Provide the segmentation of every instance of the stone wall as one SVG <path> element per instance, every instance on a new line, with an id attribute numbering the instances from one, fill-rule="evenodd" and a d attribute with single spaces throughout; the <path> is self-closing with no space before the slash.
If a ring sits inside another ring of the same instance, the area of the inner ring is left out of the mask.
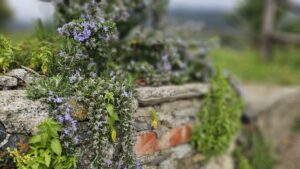
<path id="1" fill-rule="evenodd" d="M 193 125 L 197 119 L 197 114 L 201 106 L 203 97 L 209 90 L 209 86 L 206 84 L 197 83 L 178 86 L 146 87 L 136 88 L 136 98 L 133 102 L 134 114 L 134 143 L 135 141 L 134 151 L 143 168 L 148 169 L 200 169 L 234 169 L 233 160 L 230 154 L 234 146 L 226 153 L 223 156 L 212 159 L 208 162 L 204 163 L 205 157 L 197 152 L 189 143 L 190 138 Z M 49 116 L 48 107 L 43 100 L 33 101 L 26 98 L 26 94 L 24 90 L 4 90 L 0 92 L 0 151 L 4 151 L 8 147 L 18 147 L 21 143 L 26 142 L 28 136 L 36 131 L 36 126 L 42 121 Z M 85 160 L 89 155 L 88 149 L 89 145 L 88 132 L 80 133 L 81 141 L 79 148 L 83 150 L 83 154 L 78 165 L 82 168 L 89 164 L 85 164 Z M 154 130 L 151 125 L 152 119 L 150 114 L 155 110 L 158 114 L 158 127 Z M 84 121 L 79 123 L 82 132 L 86 126 Z"/>

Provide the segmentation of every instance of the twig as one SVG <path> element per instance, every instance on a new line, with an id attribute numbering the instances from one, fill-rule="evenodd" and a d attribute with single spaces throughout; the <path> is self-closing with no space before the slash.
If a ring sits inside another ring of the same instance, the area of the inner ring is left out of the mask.
<path id="1" fill-rule="evenodd" d="M 40 77 L 41 75 L 37 72 L 32 69 L 25 66 L 21 65 L 21 69 L 22 68 L 34 74 L 35 74 L 35 75 Z"/>

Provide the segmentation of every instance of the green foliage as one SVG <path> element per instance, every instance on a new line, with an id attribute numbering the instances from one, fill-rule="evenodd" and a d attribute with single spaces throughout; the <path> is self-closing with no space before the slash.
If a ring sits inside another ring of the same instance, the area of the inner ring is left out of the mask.
<path id="1" fill-rule="evenodd" d="M 71 85 L 65 80 L 63 76 L 59 75 L 58 75 L 47 78 L 38 80 L 31 85 L 29 86 L 27 86 L 27 96 L 32 99 L 37 99 L 42 97 L 46 97 L 48 96 L 48 92 L 51 91 L 55 93 L 59 96 L 65 96 L 70 94 L 72 90 Z"/>
<path id="2" fill-rule="evenodd" d="M 248 0 L 241 2 L 240 6 L 239 6 L 234 14 L 235 15 L 230 16 L 230 20 L 233 24 L 237 24 L 241 27 L 246 29 L 251 36 L 250 35 L 252 41 L 256 42 L 260 40 L 260 37 L 262 29 L 263 18 L 264 10 L 264 6 L 266 1 L 262 0 Z M 279 10 L 277 11 L 275 24 L 276 23 L 277 25 L 279 20 L 280 21 L 286 13 L 285 6 L 281 4 L 279 5 L 278 6 Z"/>
<path id="3" fill-rule="evenodd" d="M 275 167 L 276 163 L 276 161 L 272 152 L 269 144 L 265 141 L 263 137 L 258 130 L 254 130 L 244 129 L 242 131 L 243 136 L 247 139 L 239 145 L 238 146 L 237 151 L 238 151 L 236 155 L 244 156 L 242 157 L 236 156 L 237 163 L 240 158 L 244 158 L 244 160 L 247 160 L 249 165 L 251 169 L 271 169 Z M 240 161 L 242 162 L 240 163 L 246 163 L 244 162 Z"/>
<path id="4" fill-rule="evenodd" d="M 152 123 L 152 128 L 156 129 L 158 126 L 158 121 L 159 123 L 158 117 L 158 113 L 156 111 L 152 111 L 151 115 L 152 121 L 151 125 Z"/>
<path id="5" fill-rule="evenodd" d="M 21 65 L 29 67 L 39 72 L 40 70 L 44 74 L 49 74 L 52 70 L 54 55 L 58 53 L 58 47 L 61 41 L 53 35 L 52 39 L 41 40 L 35 37 L 30 37 L 17 43 L 18 44 L 13 44 L 7 39 L 0 34 L 0 72 L 6 72 L 13 68 L 21 67 Z"/>
<path id="6" fill-rule="evenodd" d="M 293 130 L 296 132 L 300 132 L 300 119 L 296 119 L 294 123 Z"/>
<path id="7" fill-rule="evenodd" d="M 224 153 L 226 151 L 239 128 L 240 128 L 240 118 L 242 110 L 242 102 L 241 98 L 237 95 L 236 91 L 232 88 L 228 80 L 222 76 L 221 72 L 219 70 L 216 75 L 211 79 L 211 90 L 205 99 L 203 107 L 201 112 L 199 112 L 199 121 L 196 125 L 193 130 L 193 134 L 191 140 L 192 144 L 202 153 L 208 158 Z"/>
<path id="8" fill-rule="evenodd" d="M 109 127 L 111 135 L 111 139 L 114 143 L 116 140 L 117 135 L 116 130 L 114 126 L 116 121 L 119 120 L 118 114 L 115 111 L 115 105 L 114 107 L 115 101 L 114 96 L 112 92 L 106 91 L 105 92 L 104 98 L 106 110 L 108 112 L 109 118 Z"/>
<path id="9" fill-rule="evenodd" d="M 154 21 L 153 25 L 160 21 L 160 19 L 166 12 L 168 0 L 152 0 L 148 1 L 134 0 L 127 1 L 117 0 L 112 0 L 108 1 L 96 1 L 103 10 L 107 17 L 114 21 L 117 25 L 120 36 L 121 39 L 125 38 L 135 26 L 143 26 L 151 17 L 153 22 Z M 57 3 L 56 6 L 57 11 L 56 14 L 56 19 L 59 26 L 60 26 L 64 23 L 69 22 L 80 17 L 82 13 L 86 10 L 85 5 L 92 0 L 87 1 L 85 0 L 74 0 L 71 2 L 68 0 L 64 0 L 60 3 Z"/>
<path id="10" fill-rule="evenodd" d="M 23 154 L 15 150 L 11 151 L 10 153 L 16 163 L 17 167 L 20 169 L 45 169 L 49 168 L 58 169 L 68 169 L 76 167 L 76 156 L 67 156 L 63 155 L 61 143 L 59 139 L 59 133 L 61 130 L 61 126 L 56 122 L 51 119 L 47 119 L 38 126 L 39 132 L 35 135 L 30 138 L 29 142 L 30 148 L 29 152 Z"/>
<path id="11" fill-rule="evenodd" d="M 12 13 L 12 12 L 9 8 L 7 2 L 7 0 L 0 0 L 0 23 L 3 23 L 1 22 L 5 21 L 11 17 Z M 0 25 L 0 26 L 1 27 L 3 25 Z"/>
<path id="12" fill-rule="evenodd" d="M 239 148 L 237 148 L 234 153 L 235 163 L 237 167 L 235 168 L 238 169 L 252 169 L 251 165 L 250 164 L 248 159 L 244 156 Z"/>
<path id="13" fill-rule="evenodd" d="M 8 71 L 10 67 L 14 60 L 14 50 L 10 41 L 4 37 L 5 36 L 0 35 L 0 72 L 4 72 Z"/>
<path id="14" fill-rule="evenodd" d="M 127 70 L 133 77 L 133 78 L 138 85 L 152 85 L 157 86 L 171 83 L 180 84 L 193 81 L 204 81 L 210 74 L 210 69 L 203 58 L 191 55 L 187 47 L 182 43 L 176 41 L 176 39 L 165 37 L 160 31 L 144 30 L 145 31 L 136 30 L 135 31 L 126 41 L 118 51 L 118 55 L 121 56 L 118 65 L 122 66 L 122 69 Z"/>
<path id="15" fill-rule="evenodd" d="M 279 46 L 274 49 L 274 61 L 267 63 L 263 62 L 258 51 L 252 48 L 240 49 L 242 50 L 237 49 L 223 48 L 217 49 L 211 52 L 210 55 L 216 66 L 220 66 L 228 70 L 233 74 L 237 76 L 238 80 L 244 83 L 254 82 L 259 83 L 269 84 L 284 85 L 291 85 L 300 84 L 300 73 L 299 69 L 300 63 L 300 59 L 298 53 L 300 52 L 300 48 L 295 46 L 279 47 Z"/>
<path id="16" fill-rule="evenodd" d="M 33 53 L 32 51 L 32 56 L 30 60 L 30 67 L 34 69 L 36 69 L 40 68 L 45 75 L 49 70 L 50 64 L 51 66 L 51 62 L 53 59 L 53 54 L 51 49 L 47 46 L 43 46 L 38 49 L 34 49 Z"/>

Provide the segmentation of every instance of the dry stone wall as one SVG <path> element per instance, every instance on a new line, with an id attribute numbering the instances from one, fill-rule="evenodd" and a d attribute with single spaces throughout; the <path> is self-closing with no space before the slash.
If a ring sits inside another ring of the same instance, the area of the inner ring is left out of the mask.
<path id="1" fill-rule="evenodd" d="M 204 164 L 205 157 L 197 152 L 189 143 L 193 125 L 197 119 L 197 114 L 202 104 L 203 96 L 210 90 L 207 84 L 196 83 L 177 86 L 147 87 L 136 88 L 136 100 L 134 100 L 132 105 L 134 110 L 133 114 L 134 120 L 134 153 L 144 169 L 234 169 L 233 162 L 230 154 L 232 148 L 222 156 L 215 158 Z M 4 152 L 7 147 L 18 147 L 21 143 L 25 143 L 30 135 L 36 131 L 36 126 L 42 121 L 49 116 L 48 106 L 45 104 L 43 99 L 35 101 L 30 100 L 26 98 L 26 92 L 23 90 L 4 90 L 0 92 L 0 151 Z M 82 150 L 82 155 L 79 161 L 79 167 L 84 168 L 88 166 L 87 162 L 89 158 L 92 158 L 89 149 L 91 145 L 89 141 L 89 132 L 85 132 L 87 129 L 86 121 L 81 121 L 79 125 L 81 141 L 78 148 Z M 151 112 L 156 111 L 158 115 L 158 127 L 154 130 L 151 125 L 152 121 Z"/>

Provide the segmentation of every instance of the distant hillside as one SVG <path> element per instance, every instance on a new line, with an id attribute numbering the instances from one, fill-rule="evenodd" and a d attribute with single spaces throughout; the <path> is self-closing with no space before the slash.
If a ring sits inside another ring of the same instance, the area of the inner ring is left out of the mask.
<path id="1" fill-rule="evenodd" d="M 201 9 L 197 10 L 193 9 L 169 9 L 169 11 L 168 15 L 170 19 L 174 20 L 179 23 L 184 23 L 190 20 L 198 22 L 202 22 L 205 23 L 205 30 L 209 30 L 227 32 L 231 32 L 235 29 L 234 28 L 230 26 L 226 20 L 226 16 L 228 15 L 228 12 L 224 10 L 225 11 L 219 10 L 205 10 Z"/>

